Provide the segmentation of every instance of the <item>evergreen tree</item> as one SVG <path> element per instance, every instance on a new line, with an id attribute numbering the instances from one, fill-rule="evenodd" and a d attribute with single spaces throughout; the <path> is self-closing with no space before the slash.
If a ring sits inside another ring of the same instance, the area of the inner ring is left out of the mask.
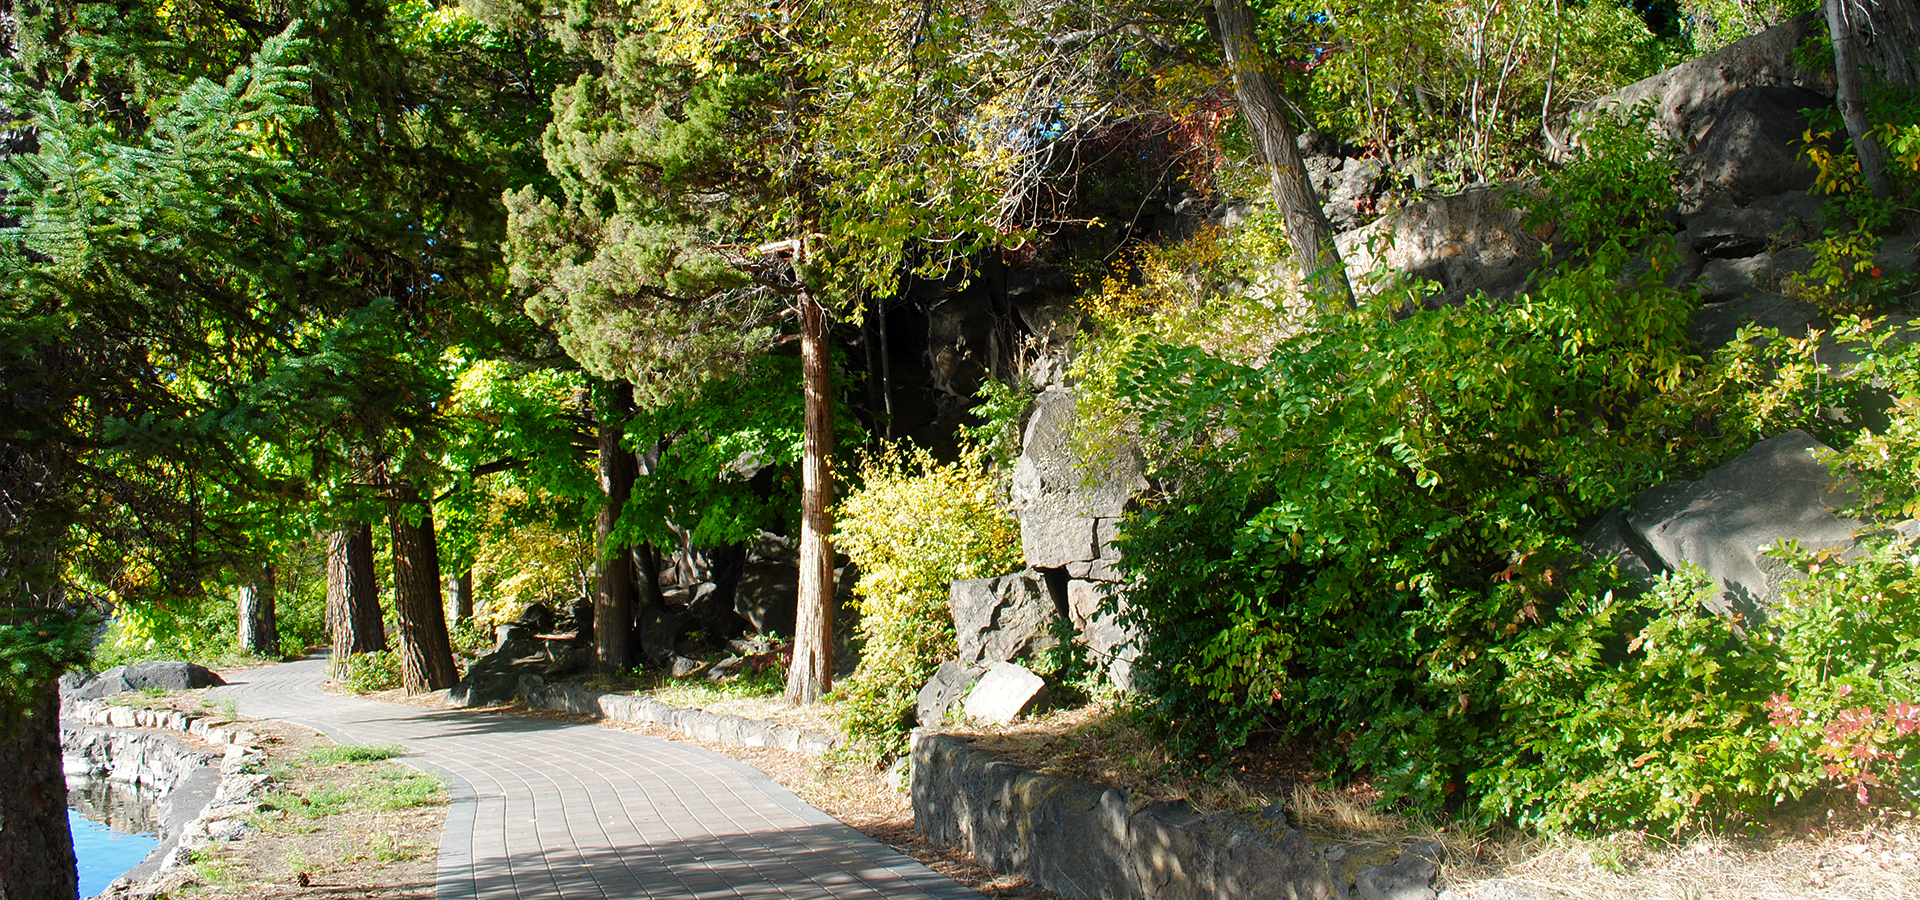
<path id="1" fill-rule="evenodd" d="M 792 337 L 800 340 L 805 418 L 800 517 L 800 612 L 788 697 L 810 703 L 831 686 L 831 484 L 827 466 L 834 440 L 826 328 L 834 316 L 857 317 L 867 297 L 891 292 L 912 251 L 927 270 L 938 271 L 994 241 L 986 183 L 967 165 L 961 107 L 930 108 L 919 101 L 954 95 L 907 86 L 907 64 L 932 30 L 917 12 L 861 2 L 789 3 L 770 8 L 714 3 L 552 9 L 571 48 L 597 64 L 554 96 L 554 120 L 543 139 L 548 165 L 558 181 L 557 196 L 532 187 L 509 194 L 512 282 L 528 293 L 527 312 L 557 328 L 568 351 L 593 373 L 635 384 L 643 404 L 740 370 L 744 361 Z M 924 129 L 925 142 L 900 141 L 902 131 Z"/>

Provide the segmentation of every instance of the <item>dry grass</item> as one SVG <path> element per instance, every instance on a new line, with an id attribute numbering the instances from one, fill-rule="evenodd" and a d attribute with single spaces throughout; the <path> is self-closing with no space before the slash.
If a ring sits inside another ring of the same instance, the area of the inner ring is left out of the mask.
<path id="1" fill-rule="evenodd" d="M 1487 840 L 1467 854 L 1449 852 L 1447 877 L 1454 898 L 1518 897 L 1525 893 L 1568 900 L 1604 900 L 1627 897 L 1667 900 L 1730 900 L 1750 898 L 1792 898 L 1796 900 L 1913 900 L 1920 897 L 1920 830 L 1911 814 L 1885 814 L 1862 824 L 1817 828 L 1810 832 L 1751 840 L 1706 834 L 1670 844 L 1632 831 L 1597 839 L 1548 838 Z"/>

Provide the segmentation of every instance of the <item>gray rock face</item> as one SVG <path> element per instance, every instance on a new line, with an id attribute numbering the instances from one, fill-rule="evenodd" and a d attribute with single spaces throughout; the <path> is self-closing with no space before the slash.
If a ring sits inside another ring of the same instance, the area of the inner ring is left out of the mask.
<path id="1" fill-rule="evenodd" d="M 498 629 L 499 643 L 493 651 L 475 661 L 460 681 L 449 692 L 449 704 L 458 707 L 490 706 L 506 703 L 546 684 L 548 680 L 582 668 L 591 655 L 590 649 L 582 648 L 570 640 L 542 638 L 523 625 L 513 624 Z"/>
<path id="2" fill-rule="evenodd" d="M 1602 110 L 1620 110 L 1651 104 L 1658 124 L 1666 135 L 1690 149 L 1700 143 L 1731 95 L 1754 86 L 1793 85 L 1830 95 L 1833 90 L 1831 74 L 1803 68 L 1794 63 L 1794 51 L 1811 35 L 1825 33 L 1825 24 L 1816 13 L 1799 16 L 1758 35 L 1754 35 L 1596 99 L 1575 112 L 1575 116 Z"/>
<path id="3" fill-rule="evenodd" d="M 1354 884 L 1355 894 L 1360 900 L 1433 900 L 1437 896 L 1433 886 L 1442 849 L 1438 842 L 1424 842 L 1405 851 L 1392 864 L 1361 869 L 1356 875 Z"/>
<path id="4" fill-rule="evenodd" d="M 1379 268 L 1437 282 L 1449 294 L 1480 288 L 1499 295 L 1513 292 L 1536 268 L 1543 237 L 1523 225 L 1524 213 L 1510 202 L 1516 187 L 1475 188 L 1409 205 L 1361 229 L 1340 234 L 1336 239 L 1353 281 L 1363 289 L 1377 285 L 1374 273 Z"/>
<path id="5" fill-rule="evenodd" d="M 1833 106 L 1831 97 L 1795 86 L 1758 86 L 1741 89 L 1727 97 L 1702 140 L 1694 162 L 1700 197 L 1720 195 L 1740 206 L 1761 198 L 1790 191 L 1804 191 L 1813 184 L 1815 170 L 1801 153 L 1801 141 L 1808 122 L 1803 110 Z"/>
<path id="6" fill-rule="evenodd" d="M 1046 688 L 1044 680 L 1020 665 L 1009 662 L 998 662 L 991 666 L 966 695 L 964 709 L 969 719 L 990 724 L 1006 724 L 1024 714 L 1044 699 Z"/>
<path id="7" fill-rule="evenodd" d="M 63 699 L 68 701 L 95 700 L 121 693 L 151 688 L 169 691 L 189 690 L 221 685 L 226 683 L 217 673 L 197 664 L 178 661 L 155 661 L 127 666 L 114 667 L 82 682 L 77 679 L 62 679 Z"/>
<path id="8" fill-rule="evenodd" d="M 1783 565 L 1760 554 L 1761 549 L 1786 540 L 1796 540 L 1804 550 L 1851 547 L 1858 522 L 1836 516 L 1831 510 L 1851 503 L 1852 494 L 1836 480 L 1816 454 L 1831 450 L 1804 432 L 1795 429 L 1759 443 L 1738 458 L 1695 481 L 1660 485 L 1637 496 L 1627 520 L 1634 534 L 1669 570 L 1691 562 L 1723 586 L 1716 612 L 1751 615 L 1774 606 L 1792 573 Z"/>
<path id="9" fill-rule="evenodd" d="M 798 551 L 783 537 L 763 532 L 760 539 L 748 553 L 733 596 L 733 612 L 757 633 L 776 631 L 784 635 L 793 635 L 797 609 L 798 571 Z M 724 632 L 715 632 L 721 637 L 732 636 Z M 731 634 L 739 634 L 737 627 Z"/>
<path id="10" fill-rule="evenodd" d="M 963 665 L 987 664 L 1026 658 L 1032 654 L 1055 646 L 1052 630 L 1057 613 L 1043 578 L 1039 573 L 1029 570 L 996 578 L 953 582 L 950 586 L 950 606 L 954 619 L 959 649 L 958 662 Z"/>
<path id="11" fill-rule="evenodd" d="M 1731 341 L 1741 327 L 1750 324 L 1777 329 L 1786 336 L 1803 336 L 1820 315 L 1818 308 L 1807 302 L 1765 291 L 1756 290 L 1728 301 L 1703 304 L 1689 328 L 1689 335 L 1704 348 L 1717 348 Z"/>
<path id="12" fill-rule="evenodd" d="M 928 682 L 919 692 L 916 698 L 916 722 L 923 727 L 937 726 L 945 719 L 949 711 L 965 697 L 968 691 L 986 671 L 986 666 L 967 666 L 951 661 L 942 663 Z"/>
<path id="13" fill-rule="evenodd" d="M 1014 470 L 1012 490 L 1014 507 L 1021 524 L 1023 549 L 1031 567 L 1054 568 L 1101 557 L 1096 541 L 1097 520 L 1122 516 L 1131 498 L 1146 488 L 1144 460 L 1135 447 L 1120 448 L 1111 458 L 1095 462 L 1079 460 L 1072 450 L 1069 430 L 1075 413 L 1074 394 L 1062 388 L 1039 393 L 1022 434 L 1022 451 Z"/>

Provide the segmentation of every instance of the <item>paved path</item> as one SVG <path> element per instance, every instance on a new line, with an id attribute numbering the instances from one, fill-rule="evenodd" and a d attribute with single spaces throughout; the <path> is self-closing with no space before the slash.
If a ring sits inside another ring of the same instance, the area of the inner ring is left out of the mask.
<path id="1" fill-rule="evenodd" d="M 439 898 L 564 898 L 568 900 L 651 898 L 924 898 L 978 900 L 978 895 L 810 807 L 758 770 L 698 748 L 611 729 L 518 716 L 439 710 L 336 695 L 320 691 L 326 660 L 313 659 L 238 673 L 218 693 L 234 698 L 241 713 L 314 727 L 344 742 L 403 744 L 413 760 L 446 775 L 451 784 L 451 805 L 441 841 L 436 883 Z"/>

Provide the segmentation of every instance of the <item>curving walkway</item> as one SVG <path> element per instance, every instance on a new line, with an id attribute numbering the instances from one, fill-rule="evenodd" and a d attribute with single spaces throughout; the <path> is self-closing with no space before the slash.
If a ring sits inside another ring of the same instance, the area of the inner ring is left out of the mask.
<path id="1" fill-rule="evenodd" d="M 347 743 L 402 743 L 414 762 L 448 776 L 452 800 L 441 842 L 436 883 L 439 898 L 564 898 L 570 900 L 653 898 L 979 898 L 976 894 L 816 810 L 757 770 L 699 748 L 594 726 L 494 714 L 436 710 L 322 692 L 326 659 L 312 659 L 233 674 L 219 694 L 233 698 L 242 714 L 311 726 Z"/>

